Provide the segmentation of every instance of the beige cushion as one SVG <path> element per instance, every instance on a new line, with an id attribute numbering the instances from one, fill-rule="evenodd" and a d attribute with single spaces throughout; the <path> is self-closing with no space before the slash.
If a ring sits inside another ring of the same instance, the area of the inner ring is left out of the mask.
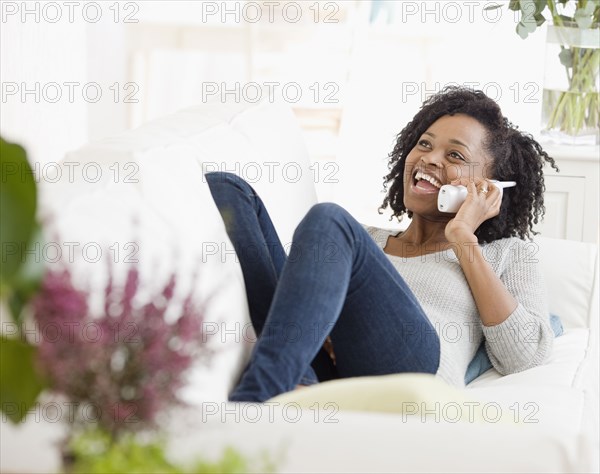
<path id="1" fill-rule="evenodd" d="M 404 414 L 403 418 L 416 417 L 425 421 L 450 422 L 490 422 L 510 422 L 507 413 L 476 399 L 467 397 L 468 393 L 457 389 L 431 374 L 413 373 L 405 373 L 380 376 L 368 376 L 333 380 L 294 390 L 272 398 L 267 402 L 283 406 L 287 404 L 295 404 L 303 408 L 314 410 L 319 409 L 328 410 L 374 412 Z"/>

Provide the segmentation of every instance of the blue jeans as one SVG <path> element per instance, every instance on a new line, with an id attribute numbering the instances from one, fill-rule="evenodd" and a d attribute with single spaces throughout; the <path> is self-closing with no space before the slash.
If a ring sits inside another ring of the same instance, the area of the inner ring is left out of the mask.
<path id="1" fill-rule="evenodd" d="M 252 323 L 258 337 L 249 362 L 237 386 L 229 396 L 229 400 L 263 402 L 298 385 L 337 378 L 410 372 L 436 373 L 439 365 L 440 349 L 439 338 L 415 297 L 387 257 L 359 223 L 341 207 L 332 203 L 323 203 L 313 206 L 295 230 L 289 256 L 285 253 L 265 207 L 253 188 L 241 178 L 230 173 L 218 172 L 205 174 L 212 195 L 220 211 L 242 267 Z M 329 334 L 335 354 L 335 366 L 322 346 Z"/>

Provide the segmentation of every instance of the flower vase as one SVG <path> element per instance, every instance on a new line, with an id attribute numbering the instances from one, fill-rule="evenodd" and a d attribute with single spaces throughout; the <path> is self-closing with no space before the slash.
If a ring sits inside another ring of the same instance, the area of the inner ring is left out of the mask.
<path id="1" fill-rule="evenodd" d="M 559 26 L 551 25 L 547 30 L 546 53 L 542 111 L 542 133 L 550 142 L 567 145 L 596 145 L 600 143 L 599 117 L 600 113 L 599 89 L 600 47 L 600 29 L 582 29 L 577 27 Z"/>

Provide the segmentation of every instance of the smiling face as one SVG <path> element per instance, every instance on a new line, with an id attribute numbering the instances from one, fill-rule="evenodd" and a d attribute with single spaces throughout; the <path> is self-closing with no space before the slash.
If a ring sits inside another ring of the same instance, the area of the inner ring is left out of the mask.
<path id="1" fill-rule="evenodd" d="M 404 203 L 407 209 L 418 215 L 434 214 L 449 217 L 447 213 L 440 213 L 437 209 L 437 200 L 439 189 L 443 184 L 466 184 L 470 179 L 486 177 L 491 178 L 485 170 L 489 170 L 490 159 L 484 149 L 484 143 L 487 135 L 486 128 L 469 115 L 457 114 L 453 116 L 446 115 L 434 122 L 419 138 L 416 145 L 407 155 L 404 176 Z"/>

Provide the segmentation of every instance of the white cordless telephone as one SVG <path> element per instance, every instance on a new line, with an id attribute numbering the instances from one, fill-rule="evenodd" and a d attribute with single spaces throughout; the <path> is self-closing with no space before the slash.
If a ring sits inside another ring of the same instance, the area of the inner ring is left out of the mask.
<path id="1" fill-rule="evenodd" d="M 443 185 L 440 189 L 438 196 L 438 210 L 442 212 L 453 213 L 457 212 L 467 196 L 467 187 L 460 185 L 456 186 L 452 185 Z M 502 181 L 490 180 L 500 191 L 501 195 L 504 188 L 516 186 L 516 181 Z"/>

